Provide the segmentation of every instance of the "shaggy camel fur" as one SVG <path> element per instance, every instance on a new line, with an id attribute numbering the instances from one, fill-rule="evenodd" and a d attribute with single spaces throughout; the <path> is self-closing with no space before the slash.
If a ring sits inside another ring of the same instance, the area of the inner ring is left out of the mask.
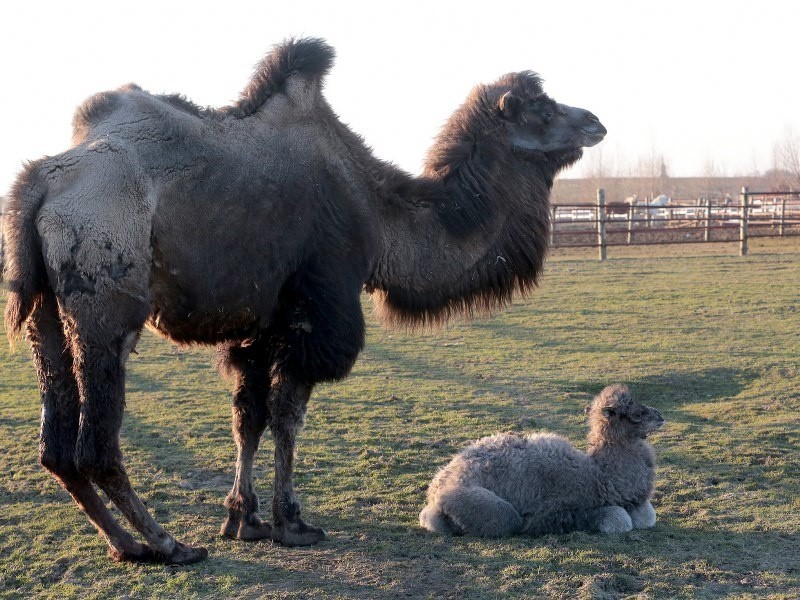
<path id="1" fill-rule="evenodd" d="M 563 437 L 545 433 L 521 437 L 511 434 L 501 434 L 481 439 L 461 452 L 435 476 L 428 490 L 428 503 L 420 515 L 420 524 L 429 531 L 482 536 L 538 535 L 579 530 L 607 533 L 622 532 L 655 525 L 655 512 L 649 500 L 654 488 L 655 452 L 643 438 L 663 425 L 664 420 L 658 412 L 633 400 L 627 386 L 613 385 L 604 389 L 594 400 L 589 409 L 590 428 L 588 454 L 578 451 Z"/>
<path id="2" fill-rule="evenodd" d="M 28 165 L 11 191 L 4 228 L 9 294 L 5 321 L 10 336 L 27 326 L 43 400 L 40 459 L 96 525 L 116 559 L 188 563 L 205 558 L 207 551 L 177 542 L 152 517 L 129 483 L 118 441 L 125 402 L 125 364 L 145 324 L 178 343 L 216 344 L 225 370 L 234 377 L 233 431 L 237 446 L 235 481 L 224 503 L 228 512 L 221 533 L 240 540 L 270 539 L 288 545 L 310 545 L 326 538 L 322 529 L 304 523 L 292 481 L 296 441 L 314 384 L 345 378 L 363 346 L 365 328 L 359 296 L 366 288 L 389 320 L 413 324 L 506 304 L 514 293 L 530 290 L 537 282 L 548 245 L 550 191 L 555 175 L 604 137 L 606 130 L 591 112 L 557 103 L 543 93 L 540 79 L 530 71 L 506 75 L 493 84 L 478 86 L 445 126 L 428 156 L 422 176 L 414 177 L 375 157 L 360 137 L 339 121 L 322 94 L 322 81 L 333 62 L 333 50 L 318 38 L 284 42 L 265 58 L 236 104 L 218 109 L 202 109 L 179 96 L 151 95 L 133 84 L 91 97 L 75 114 L 72 148 Z M 272 524 L 260 520 L 251 469 L 261 436 L 268 426 L 275 441 Z M 94 488 L 99 486 L 146 541 L 142 544 L 118 524 Z"/>

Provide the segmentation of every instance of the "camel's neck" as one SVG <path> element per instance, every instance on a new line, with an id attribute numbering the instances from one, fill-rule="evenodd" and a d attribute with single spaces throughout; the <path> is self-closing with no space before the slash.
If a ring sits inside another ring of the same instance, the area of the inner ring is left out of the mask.
<path id="1" fill-rule="evenodd" d="M 633 440 L 628 443 L 620 444 L 602 444 L 590 446 L 589 455 L 594 459 L 600 470 L 603 483 L 605 487 L 605 501 L 623 506 L 640 504 L 652 495 L 655 478 L 655 452 L 651 445 L 644 440 Z"/>
<path id="2" fill-rule="evenodd" d="M 630 468 L 634 465 L 644 465 L 652 468 L 655 463 L 655 452 L 652 446 L 644 439 L 628 440 L 622 443 L 593 442 L 590 437 L 588 453 L 604 471 Z"/>
<path id="3" fill-rule="evenodd" d="M 456 140 L 431 156 L 422 177 L 415 179 L 398 176 L 386 180 L 382 186 L 382 253 L 367 287 L 377 301 L 381 312 L 391 320 L 412 324 L 438 320 L 456 312 L 488 309 L 508 302 L 514 292 L 525 292 L 537 283 L 548 247 L 549 229 L 549 195 L 556 170 L 545 164 L 538 165 L 515 155 L 494 154 L 490 145 L 473 144 L 466 153 Z"/>

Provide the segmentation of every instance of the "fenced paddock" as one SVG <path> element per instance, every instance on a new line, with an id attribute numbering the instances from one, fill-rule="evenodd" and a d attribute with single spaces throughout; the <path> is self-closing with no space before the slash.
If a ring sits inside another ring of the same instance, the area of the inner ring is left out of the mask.
<path id="1" fill-rule="evenodd" d="M 667 204 L 652 205 L 646 202 L 639 204 L 607 203 L 603 189 L 597 191 L 596 201 L 592 204 L 558 204 L 551 208 L 551 244 L 553 248 L 598 248 L 600 260 L 606 259 L 608 247 L 698 243 L 738 243 L 741 256 L 748 253 L 748 239 L 760 237 L 782 237 L 800 236 L 800 192 L 753 192 L 744 187 L 738 199 L 717 200 L 699 199 L 691 201 L 672 200 Z"/>

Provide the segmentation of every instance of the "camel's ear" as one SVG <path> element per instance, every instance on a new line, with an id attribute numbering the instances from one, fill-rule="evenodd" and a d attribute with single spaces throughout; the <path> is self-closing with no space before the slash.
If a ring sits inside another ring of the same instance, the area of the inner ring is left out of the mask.
<path id="1" fill-rule="evenodd" d="M 615 413 L 614 409 L 610 408 L 602 408 L 602 413 L 604 417 L 608 418 L 614 415 Z"/>
<path id="2" fill-rule="evenodd" d="M 512 120 L 516 118 L 523 104 L 523 99 L 509 91 L 504 94 L 499 101 L 498 106 L 499 110 L 505 119 Z"/>

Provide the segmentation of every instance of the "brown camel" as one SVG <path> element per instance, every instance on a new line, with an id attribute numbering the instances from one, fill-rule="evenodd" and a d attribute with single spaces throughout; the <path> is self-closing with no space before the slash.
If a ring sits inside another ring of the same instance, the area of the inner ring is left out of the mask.
<path id="1" fill-rule="evenodd" d="M 374 157 L 361 139 L 338 120 L 322 95 L 322 79 L 332 64 L 333 50 L 318 38 L 284 42 L 265 57 L 237 103 L 220 109 L 202 109 L 179 96 L 154 96 L 133 85 L 92 97 L 75 113 L 73 146 L 64 153 L 29 164 L 17 180 L 8 203 L 6 224 L 7 331 L 13 336 L 26 324 L 43 397 L 40 461 L 67 490 L 105 538 L 115 559 L 191 563 L 208 555 L 205 549 L 176 542 L 151 516 L 130 485 L 117 440 L 124 408 L 125 363 L 145 324 L 178 343 L 216 344 L 226 371 L 234 375 L 233 430 L 238 450 L 234 485 L 225 502 L 228 512 L 221 533 L 243 540 L 268 538 L 286 545 L 311 545 L 325 538 L 325 532 L 302 521 L 292 481 L 295 443 L 314 384 L 346 377 L 365 341 L 360 291 L 371 291 L 387 318 L 406 323 L 424 323 L 507 303 L 515 291 L 525 292 L 535 285 L 547 250 L 550 188 L 558 171 L 579 159 L 583 147 L 599 143 L 606 130 L 590 112 L 556 103 L 543 93 L 539 77 L 529 71 L 506 75 L 493 84 L 477 87 L 444 127 L 419 178 Z M 251 474 L 254 456 L 265 427 L 270 427 L 276 448 L 271 525 L 260 520 Z M 140 543 L 114 519 L 93 486 L 102 488 L 147 543 Z"/>

